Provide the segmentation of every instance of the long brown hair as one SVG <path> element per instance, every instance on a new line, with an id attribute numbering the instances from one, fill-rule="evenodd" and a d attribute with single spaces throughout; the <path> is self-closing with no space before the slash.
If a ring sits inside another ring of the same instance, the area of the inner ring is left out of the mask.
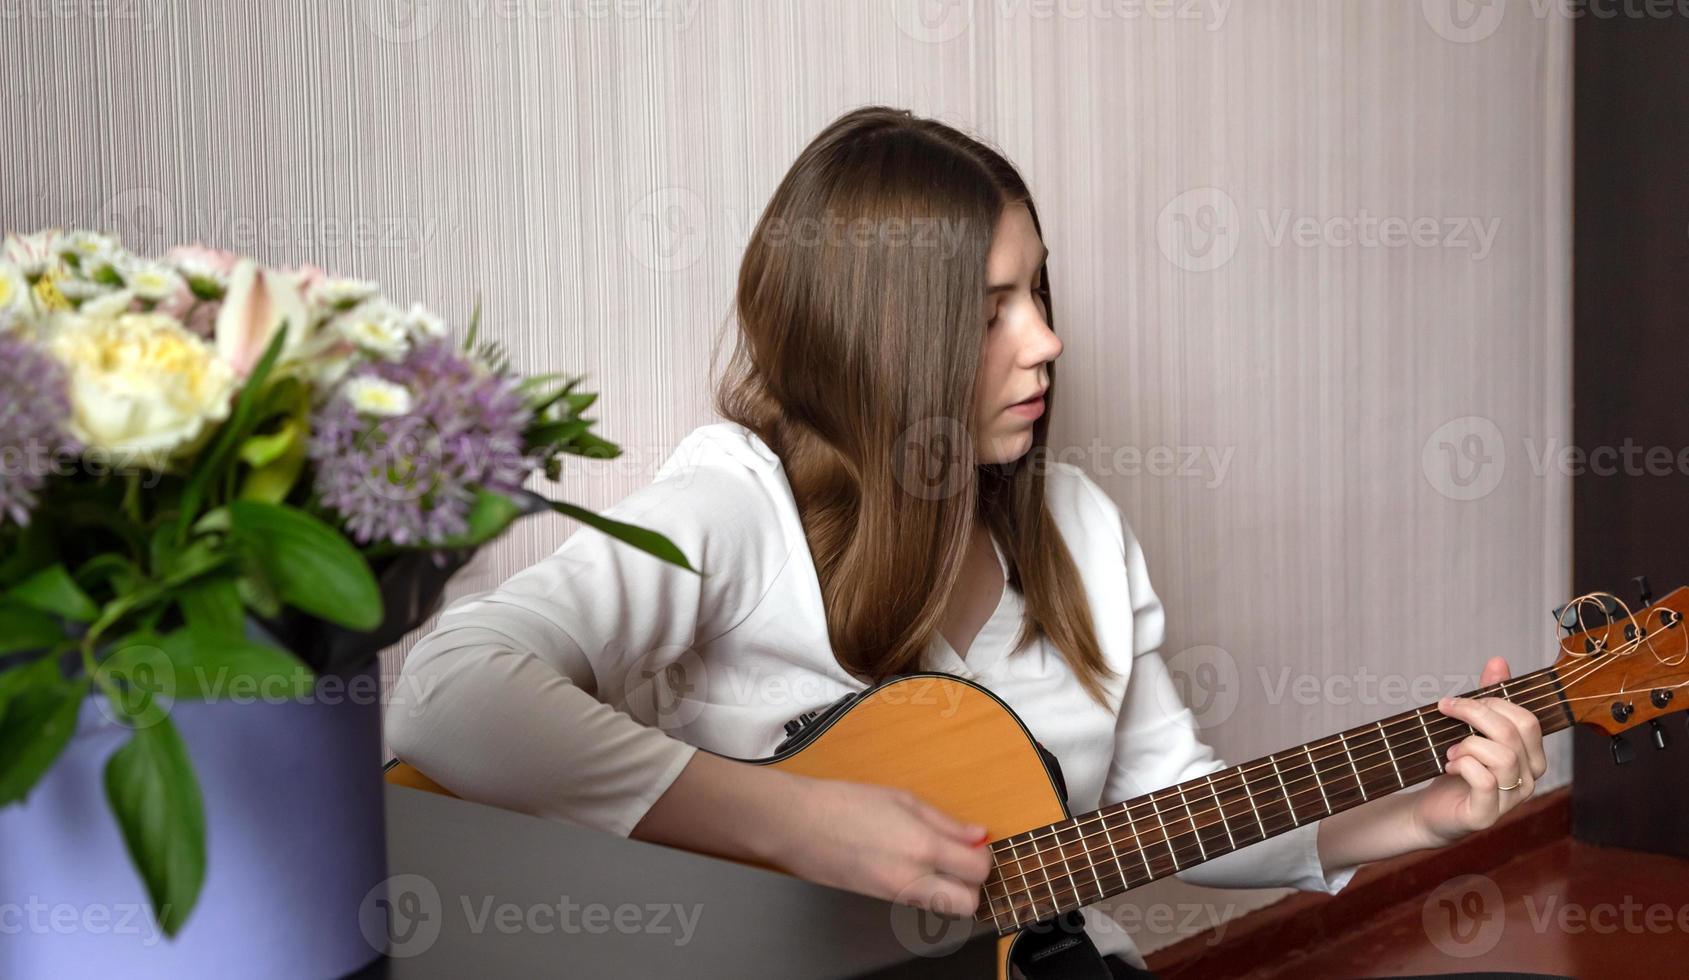
<path id="1" fill-rule="evenodd" d="M 780 458 L 796 499 L 820 583 L 834 656 L 848 672 L 873 681 L 917 670 L 960 574 L 973 520 L 981 519 L 1007 558 L 1008 586 L 1025 596 L 1025 616 L 1014 649 L 1047 635 L 1093 698 L 1104 701 L 1101 679 L 1112 674 L 1102 658 L 1079 573 L 1045 505 L 1044 460 L 1048 412 L 1033 425 L 1033 445 L 1022 458 L 1003 465 L 977 462 L 971 440 L 975 384 L 983 341 L 987 253 L 1003 209 L 1024 202 L 1043 237 L 1029 190 L 1013 166 L 998 151 L 948 125 L 893 108 L 868 105 L 837 118 L 804 149 L 775 191 L 750 237 L 738 276 L 735 304 L 739 330 L 729 369 L 714 392 L 717 412 L 757 433 Z M 1052 364 L 1047 406 L 1059 397 Z"/>

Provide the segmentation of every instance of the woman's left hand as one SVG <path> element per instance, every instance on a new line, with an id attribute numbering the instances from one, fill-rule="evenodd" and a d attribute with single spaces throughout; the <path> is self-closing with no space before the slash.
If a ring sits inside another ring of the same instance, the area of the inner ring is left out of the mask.
<path id="1" fill-rule="evenodd" d="M 1415 795 L 1412 815 L 1416 833 L 1423 838 L 1423 846 L 1438 847 L 1494 824 L 1501 815 L 1529 798 L 1547 767 L 1539 722 L 1529 710 L 1499 698 L 1443 698 L 1437 706 L 1444 715 L 1468 723 L 1476 732 L 1449 749 L 1444 773 Z M 1479 679 L 1482 687 L 1511 677 L 1506 661 L 1497 656 L 1487 663 Z"/>

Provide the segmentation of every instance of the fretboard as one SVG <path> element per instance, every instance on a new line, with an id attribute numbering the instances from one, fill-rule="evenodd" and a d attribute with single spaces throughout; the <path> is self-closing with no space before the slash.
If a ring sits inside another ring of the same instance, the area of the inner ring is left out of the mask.
<path id="1" fill-rule="evenodd" d="M 995 867 L 986 882 L 979 918 L 989 918 L 1004 934 L 1082 907 L 1442 774 L 1448 749 L 1472 733 L 1472 728 L 1429 705 L 1194 779 L 1149 794 L 994 842 Z M 1500 697 L 1533 711 L 1545 734 L 1568 727 L 1573 720 L 1557 673 L 1549 667 L 1474 691 L 1468 697 Z"/>

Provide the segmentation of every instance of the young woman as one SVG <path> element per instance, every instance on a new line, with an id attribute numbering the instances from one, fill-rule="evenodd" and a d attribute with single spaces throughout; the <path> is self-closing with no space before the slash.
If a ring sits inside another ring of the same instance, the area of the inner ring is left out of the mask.
<path id="1" fill-rule="evenodd" d="M 409 654 L 387 716 L 386 737 L 396 754 L 460 796 L 663 843 L 776 865 L 804 878 L 899 901 L 972 913 L 990 866 L 982 827 L 965 825 L 902 791 L 793 775 L 728 759 L 767 757 L 784 737 L 785 722 L 892 675 L 930 669 L 973 679 L 1003 699 L 1061 764 L 1072 812 L 1083 812 L 1222 768 L 1180 703 L 1160 654 L 1164 617 L 1131 526 L 1083 471 L 1044 457 L 1059 354 L 1039 220 L 1026 185 L 1000 153 L 943 123 L 871 106 L 839 117 L 801 153 L 762 214 L 740 268 L 736 301 L 739 345 L 716 397 L 724 421 L 691 432 L 649 484 L 607 513 L 666 534 L 704 574 L 679 569 L 596 533 L 574 534 L 551 556 L 490 591 L 460 598 Z M 1451 751 L 1446 773 L 1418 791 L 1383 798 L 1180 873 L 1189 882 L 1338 891 L 1359 864 L 1446 843 L 1487 825 L 1528 797 L 1546 767 L 1535 717 L 1508 702 L 1455 700 L 1441 708 L 1478 732 Z M 1126 934 L 1092 914 L 1098 948 L 1143 965 Z M 1508 675 L 1499 657 L 1483 668 L 1484 684 Z"/>

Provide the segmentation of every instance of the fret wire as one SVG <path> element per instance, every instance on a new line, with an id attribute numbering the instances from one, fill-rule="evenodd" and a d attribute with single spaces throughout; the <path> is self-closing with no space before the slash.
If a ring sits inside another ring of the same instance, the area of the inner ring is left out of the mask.
<path id="1" fill-rule="evenodd" d="M 1087 834 L 1076 825 L 1075 829 L 1077 836 L 1076 841 L 1080 848 L 1080 858 L 1089 868 L 1098 889 L 1098 898 L 1107 893 L 1106 889 L 1103 885 L 1097 871 L 1097 861 L 1092 858 L 1090 845 L 1086 843 Z M 1103 827 L 1106 839 L 1107 829 L 1106 821 L 1103 821 Z"/>
<path id="2" fill-rule="evenodd" d="M 1345 735 L 1343 732 L 1339 732 L 1338 737 L 1356 780 L 1357 787 L 1364 802 L 1370 800 L 1359 770 L 1356 764 Z"/>
<path id="3" fill-rule="evenodd" d="M 1214 780 L 1214 774 L 1210 773 L 1207 777 L 1208 784 L 1211 795 L 1214 799 L 1216 808 L 1219 812 L 1221 824 L 1225 831 L 1231 849 L 1235 851 L 1238 847 L 1229 824 L 1229 818 L 1224 810 L 1222 801 L 1218 795 Z"/>
<path id="4" fill-rule="evenodd" d="M 1150 802 L 1156 811 L 1162 827 L 1163 835 L 1162 841 L 1167 848 L 1175 870 L 1183 870 L 1173 843 L 1172 835 L 1166 826 L 1164 818 L 1159 810 L 1158 803 L 1152 798 Z M 1268 760 L 1281 784 L 1281 790 L 1285 793 L 1287 805 L 1290 810 L 1293 824 L 1299 824 L 1299 815 L 1295 809 L 1294 795 L 1299 795 L 1306 790 L 1299 790 L 1297 794 L 1289 794 L 1281 769 L 1276 766 L 1276 757 Z M 1400 762 L 1394 755 L 1393 746 L 1388 740 L 1388 731 L 1382 722 L 1378 724 L 1381 738 L 1384 742 L 1385 753 L 1390 758 L 1393 768 L 1397 773 L 1399 783 L 1405 783 L 1405 777 L 1402 773 Z M 1211 794 L 1217 801 L 1216 811 L 1224 822 L 1230 819 L 1224 810 L 1224 801 L 1218 797 L 1211 776 L 1208 780 Z M 1212 825 L 1199 824 L 1192 818 L 1186 822 L 1193 829 L 1189 832 L 1201 842 L 1200 831 Z M 1253 807 L 1253 793 L 1247 779 L 1239 769 L 1239 778 L 1243 780 L 1246 793 Z M 1448 719 L 1449 724 L 1453 729 L 1466 728 L 1469 732 L 1471 727 L 1455 723 L 1452 719 Z M 1145 858 L 1146 870 L 1153 875 L 1153 867 L 1149 865 L 1142 848 L 1140 848 L 1140 856 Z M 1254 807 L 1259 827 L 1264 830 L 1264 821 L 1260 817 L 1258 807 Z M 1135 834 L 1135 823 L 1127 806 L 1128 820 Z M 1357 778 L 1357 785 L 1362 791 L 1363 800 L 1366 796 L 1363 782 Z M 1352 750 L 1346 753 L 1352 764 L 1352 769 L 1358 770 L 1358 765 L 1353 764 Z M 1346 736 L 1340 734 L 1339 742 L 1347 748 Z M 1545 700 L 1553 698 L 1555 694 L 1551 692 L 1542 696 Z M 1424 721 L 1422 716 L 1413 720 L 1421 722 L 1423 732 Z M 1402 718 L 1390 723 L 1397 724 L 1408 719 Z M 1223 822 L 1222 829 L 1229 830 L 1229 824 Z M 1312 774 L 1318 778 L 1316 758 L 1316 771 Z M 1100 881 L 1100 876 L 1094 875 L 1095 879 Z M 1178 792 L 1183 796 L 1183 792 L 1181 788 Z M 1254 768 L 1260 768 L 1257 763 Z M 1045 877 L 1049 878 L 1046 870 Z M 1415 782 L 1420 778 L 1416 776 Z"/>
<path id="5" fill-rule="evenodd" d="M 1202 840 L 1200 830 L 1197 826 L 1194 815 L 1186 798 L 1181 785 L 1176 785 L 1175 788 L 1181 801 L 1181 804 L 1185 811 L 1186 817 L 1192 828 L 1192 836 L 1195 837 L 1199 852 L 1203 861 L 1208 860 L 1205 844 Z"/>
<path id="6" fill-rule="evenodd" d="M 1129 878 L 1121 861 L 1113 840 L 1110 826 L 1106 815 L 1101 821 L 1106 841 L 1115 866 L 1123 882 L 1129 883 Z"/>
<path id="7" fill-rule="evenodd" d="M 1040 920 L 1037 916 L 1037 899 L 1032 898 L 1032 890 L 1027 885 L 1031 877 L 1025 871 L 1025 858 L 1020 857 L 1020 845 L 1007 845 L 1015 854 L 1015 867 L 1022 868 L 1020 875 L 1021 889 L 1027 897 L 1027 912 L 1035 923 Z M 1016 911 L 1015 916 L 1015 927 L 1020 923 L 1020 912 Z M 1049 875 L 1044 875 L 1044 884 L 1049 886 Z M 1039 868 L 1044 867 L 1044 858 L 1039 858 Z M 1051 900 L 1057 895 L 1052 888 L 1051 893 Z"/>
<path id="8" fill-rule="evenodd" d="M 1323 781 L 1311 752 L 1310 744 L 1304 743 L 1303 750 L 1309 761 L 1309 765 L 1312 776 L 1329 816 L 1333 813 L 1332 808 L 1324 786 Z"/>
<path id="9" fill-rule="evenodd" d="M 1129 828 L 1132 833 L 1135 844 L 1146 871 L 1147 879 L 1152 881 L 1156 878 L 1146 853 L 1148 849 L 1143 836 L 1136 830 L 1135 821 L 1131 814 L 1129 804 L 1122 807 L 1127 817 Z"/>
<path id="10" fill-rule="evenodd" d="M 1162 832 L 1162 843 L 1167 847 L 1174 871 L 1183 870 L 1173 843 L 1173 838 L 1168 829 L 1155 797 L 1151 795 L 1148 799 L 1157 816 Z M 1298 826 L 1300 819 L 1295 807 L 1294 796 L 1306 791 L 1300 789 L 1297 794 L 1289 793 L 1287 784 L 1276 762 L 1276 757 L 1268 757 L 1267 761 L 1273 770 L 1284 795 L 1293 826 Z M 1399 785 L 1404 789 L 1406 781 L 1399 761 L 1395 756 L 1392 745 L 1389 740 L 1389 732 L 1383 721 L 1377 724 L 1384 750 L 1397 776 Z M 1360 791 L 1363 800 L 1369 798 L 1357 765 L 1344 733 L 1338 733 L 1338 738 L 1352 769 L 1356 774 L 1357 787 Z M 1229 818 L 1224 809 L 1224 801 L 1219 798 L 1211 773 L 1206 779 L 1211 793 L 1216 803 L 1215 811 L 1219 814 L 1223 829 L 1229 833 Z M 1539 695 L 1544 704 L 1540 705 L 1534 704 L 1530 705 L 1534 713 L 1540 709 L 1552 711 L 1554 705 L 1559 704 L 1563 707 L 1564 694 L 1550 690 L 1545 694 Z M 1249 780 L 1241 768 L 1235 770 L 1243 782 L 1246 795 L 1257 818 L 1258 828 L 1265 832 L 1264 822 L 1254 802 L 1252 789 L 1249 785 Z M 1190 834 L 1198 839 L 1199 849 L 1203 849 L 1200 834 L 1201 830 L 1212 825 L 1198 824 L 1193 813 L 1187 817 L 1187 824 L 1191 827 Z M 1471 726 L 1456 722 L 1452 719 L 1438 719 L 1450 723 L 1446 729 L 1451 733 L 1464 728 L 1468 733 L 1472 732 Z M 1139 851 L 1149 875 L 1154 879 L 1154 871 L 1147 858 L 1147 849 L 1142 846 L 1142 838 L 1139 837 Z M 1129 802 L 1121 807 L 1126 813 L 1129 826 L 1132 833 L 1137 836 L 1135 821 L 1130 812 Z M 1053 901 L 1060 902 L 1056 898 L 1052 883 L 1046 869 L 1044 875 L 1047 889 Z M 1548 671 L 1539 672 L 1550 683 L 1558 682 L 1558 678 Z M 1420 723 L 1423 732 L 1428 732 L 1428 726 L 1422 713 L 1414 719 Z M 1317 767 L 1317 760 L 1315 760 L 1312 775 L 1318 785 L 1320 779 Z M 1077 826 L 1073 827 L 1082 843 L 1087 834 Z M 1100 884 L 1100 877 L 1092 866 L 1093 879 Z M 1076 877 L 1069 868 L 1067 880 L 1074 881 Z M 1393 725 L 1409 720 L 1403 717 L 1389 723 Z M 1427 775 L 1423 777 L 1419 776 L 1416 770 L 1415 783 L 1422 778 L 1431 778 Z M 1123 882 L 1129 882 L 1129 878 L 1123 872 L 1121 878 Z M 1185 799 L 1182 787 L 1177 790 L 1181 798 Z M 1260 768 L 1258 762 L 1252 764 L 1253 768 Z M 1418 765 L 1409 760 L 1410 768 Z M 1109 843 L 1113 845 L 1112 836 L 1110 832 Z M 1313 761 L 1310 745 L 1308 754 Z M 1440 763 L 1433 763 L 1437 768 L 1441 768 Z M 1513 700 L 1513 695 L 1509 692 L 1509 700 Z M 1040 869 L 1048 868 L 1041 863 Z M 1539 686 L 1546 689 L 1547 683 Z M 1531 691 L 1537 691 L 1538 687 L 1533 687 Z M 1187 798 L 1186 805 L 1188 812 L 1189 806 Z M 1435 745 L 1434 737 L 1430 743 Z M 1438 758 L 1434 752 L 1433 759 Z M 1074 891 L 1079 891 L 1075 886 Z M 1065 862 L 1065 850 L 1063 856 Z M 1286 831 L 1275 831 L 1281 833 Z"/>
<path id="11" fill-rule="evenodd" d="M 1387 733 L 1381 720 L 1377 725 L 1385 750 L 1389 757 L 1392 767 L 1395 771 L 1400 788 L 1405 788 L 1406 783 L 1402 776 L 1399 766 L 1393 752 L 1393 748 L 1390 744 Z"/>
<path id="12" fill-rule="evenodd" d="M 1061 830 L 1056 829 L 1056 857 L 1061 858 L 1061 867 L 1067 868 L 1067 879 L 1073 880 L 1073 865 L 1067 862 L 1067 846 L 1061 841 Z M 1056 906 L 1052 906 L 1051 914 L 1059 914 L 1062 905 L 1057 902 Z M 1051 891 L 1051 901 L 1057 898 L 1055 893 Z M 1074 892 L 1078 892 L 1078 885 L 1074 885 Z M 1044 879 L 1049 881 L 1049 874 L 1045 874 Z M 1038 859 L 1042 862 L 1042 858 Z"/>
<path id="13" fill-rule="evenodd" d="M 1175 872 L 1181 870 L 1177 855 L 1173 850 L 1171 838 L 1166 829 L 1166 825 L 1153 794 L 1150 794 L 1149 800 L 1154 811 L 1163 836 L 1163 841 L 1166 846 Z"/>
<path id="14" fill-rule="evenodd" d="M 990 911 L 993 925 L 1001 935 L 1004 931 L 1000 921 L 995 898 L 991 893 L 989 879 L 984 891 Z M 1009 897 L 1006 882 L 1002 882 L 999 868 L 993 868 L 999 871 L 999 883 L 1004 885 L 1005 898 Z M 1012 900 L 1010 900 L 1010 908 L 1012 913 L 1013 907 Z"/>
<path id="15" fill-rule="evenodd" d="M 1262 835 L 1262 840 L 1267 839 L 1268 835 L 1256 804 L 1247 778 L 1241 769 L 1234 768 L 1232 772 L 1236 773 L 1245 790 L 1247 799 Z"/>
<path id="16" fill-rule="evenodd" d="M 1440 775 L 1445 771 L 1442 759 L 1442 755 L 1431 735 L 1422 709 L 1415 712 L 1430 748 L 1432 759 Z"/>
<path id="17" fill-rule="evenodd" d="M 1296 811 L 1294 802 L 1291 797 L 1284 779 L 1276 763 L 1276 754 L 1268 756 L 1268 760 L 1279 783 L 1294 826 L 1299 827 L 1300 823 L 1299 816 Z"/>

